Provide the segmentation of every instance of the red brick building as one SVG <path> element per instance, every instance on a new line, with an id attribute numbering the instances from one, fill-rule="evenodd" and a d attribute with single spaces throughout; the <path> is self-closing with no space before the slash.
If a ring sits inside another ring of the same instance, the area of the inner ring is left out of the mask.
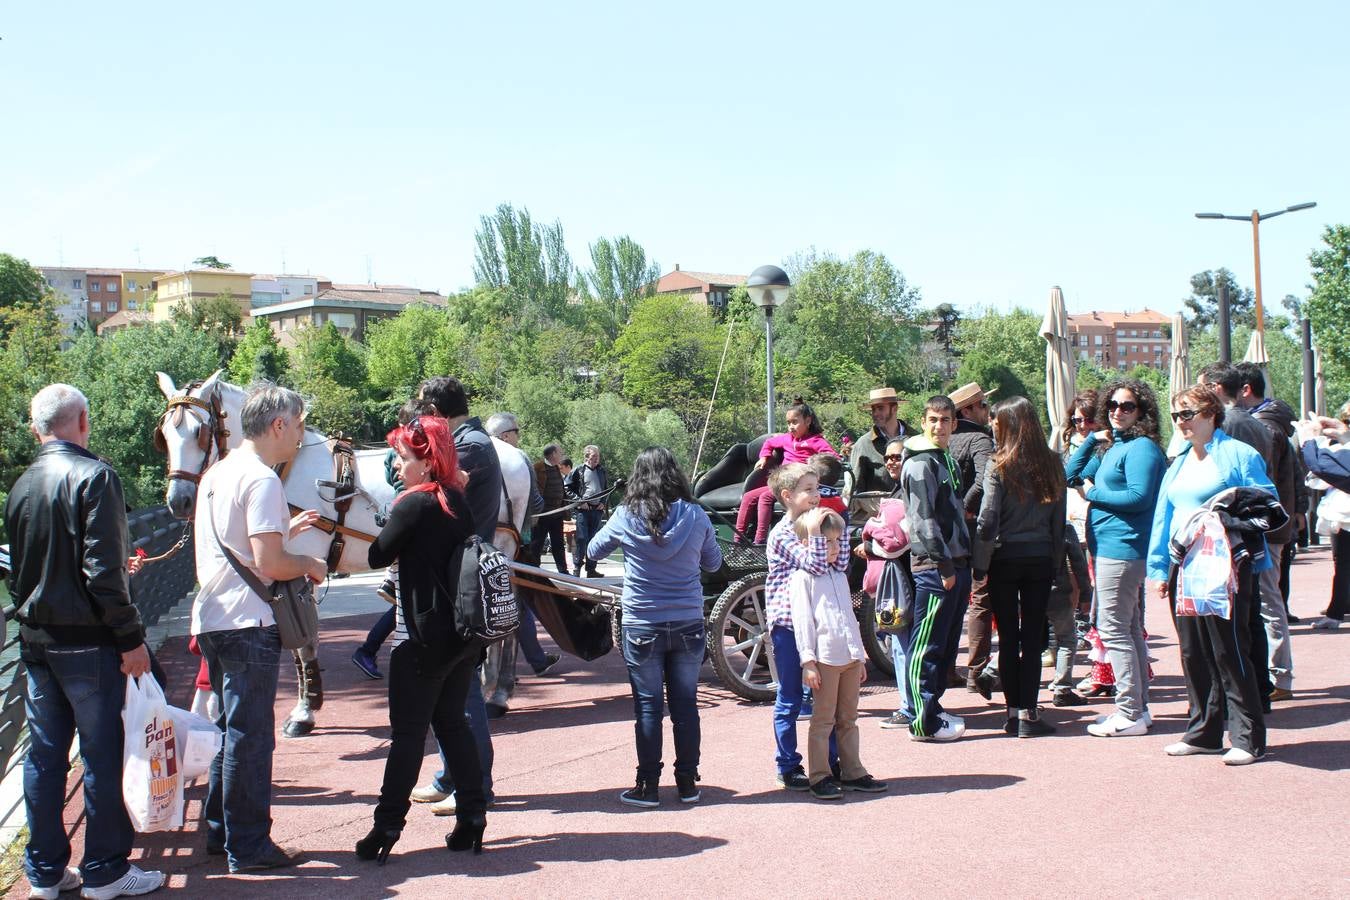
<path id="1" fill-rule="evenodd" d="M 745 283 L 747 276 L 715 273 L 683 271 L 677 263 L 673 271 L 660 277 L 655 288 L 655 294 L 683 294 L 701 297 L 710 309 L 719 313 L 725 311 L 731 293 L 734 288 Z"/>
<path id="2" fill-rule="evenodd" d="M 124 309 L 122 290 L 122 269 L 86 269 L 86 291 L 88 299 L 87 314 L 89 326 L 95 327 L 111 316 Z"/>
<path id="3" fill-rule="evenodd" d="M 1170 316 L 1146 308 L 1136 313 L 1098 312 L 1069 315 L 1070 344 L 1077 358 L 1092 361 L 1103 368 L 1125 371 L 1141 364 L 1166 371 L 1170 361 Z"/>

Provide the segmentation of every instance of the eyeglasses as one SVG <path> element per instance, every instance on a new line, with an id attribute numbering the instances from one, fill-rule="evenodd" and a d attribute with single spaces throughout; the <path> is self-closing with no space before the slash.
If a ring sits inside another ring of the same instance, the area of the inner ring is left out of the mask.
<path id="1" fill-rule="evenodd" d="M 1133 401 L 1128 401 L 1118 402 L 1114 400 L 1110 400 L 1107 405 L 1108 412 L 1113 412 L 1120 411 L 1128 414 L 1138 411 L 1138 404 Z"/>
<path id="2" fill-rule="evenodd" d="M 1171 417 L 1174 423 L 1185 422 L 1189 422 L 1199 414 L 1199 410 L 1189 409 L 1182 409 L 1171 413 Z"/>
<path id="3" fill-rule="evenodd" d="M 1094 424 L 1094 419 L 1078 416 L 1070 417 L 1070 423 L 1076 426 L 1083 424 Z"/>
<path id="4" fill-rule="evenodd" d="M 901 454 L 886 454 L 884 458 L 886 462 L 898 462 L 902 461 L 903 457 Z"/>

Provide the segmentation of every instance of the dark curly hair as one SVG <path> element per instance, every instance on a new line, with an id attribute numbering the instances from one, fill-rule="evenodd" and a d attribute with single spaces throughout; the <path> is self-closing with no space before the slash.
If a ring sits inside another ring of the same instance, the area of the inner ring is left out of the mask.
<path id="1" fill-rule="evenodd" d="M 644 523 L 650 536 L 659 544 L 665 542 L 660 530 L 672 506 L 677 500 L 694 501 L 687 479 L 670 450 L 663 447 L 648 447 L 640 452 L 635 461 L 625 494 L 625 502 L 631 515 Z"/>
<path id="2" fill-rule="evenodd" d="M 1108 405 L 1115 392 L 1123 389 L 1132 393 L 1138 406 L 1139 417 L 1134 425 L 1122 433 L 1123 437 L 1146 437 L 1156 444 L 1160 443 L 1160 414 L 1156 397 L 1151 387 L 1137 379 L 1118 379 L 1107 384 L 1098 390 L 1098 404 L 1095 420 L 1100 423 L 1110 424 Z M 1113 442 L 1109 440 L 1103 443 L 1102 452 Z"/>

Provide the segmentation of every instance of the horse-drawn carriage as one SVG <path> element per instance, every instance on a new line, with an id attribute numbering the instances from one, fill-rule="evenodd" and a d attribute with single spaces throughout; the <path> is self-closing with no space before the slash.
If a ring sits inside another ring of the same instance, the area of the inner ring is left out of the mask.
<path id="1" fill-rule="evenodd" d="M 694 485 L 694 494 L 713 520 L 724 559 L 720 570 L 703 575 L 709 659 L 721 682 L 737 695 L 761 702 L 775 696 L 776 670 L 766 626 L 764 587 L 768 568 L 764 548 L 734 542 L 734 523 L 742 493 L 764 475 L 753 468 L 765 437 L 732 446 Z M 297 537 L 294 551 L 326 558 L 332 573 L 365 571 L 367 549 L 394 494 L 383 475 L 384 450 L 352 451 L 348 445 L 311 431 L 282 478 L 293 510 L 318 509 L 320 526 Z M 244 391 L 214 377 L 178 389 L 162 372 L 158 377 L 168 405 L 157 427 L 156 443 L 166 452 L 169 482 L 165 501 L 177 517 L 190 518 L 197 501 L 196 486 L 206 468 L 243 437 L 225 425 L 237 423 Z M 608 652 L 618 634 L 621 579 L 580 579 L 541 569 L 529 558 L 514 563 L 516 587 L 533 603 L 540 621 L 564 650 L 589 659 Z M 300 696 L 286 728 L 288 734 L 305 734 L 313 727 L 313 711 L 323 702 L 316 648 L 307 648 L 296 656 Z M 885 674 L 894 672 L 886 636 L 877 632 L 870 599 L 861 592 L 864 563 L 850 554 L 849 579 L 869 659 Z"/>

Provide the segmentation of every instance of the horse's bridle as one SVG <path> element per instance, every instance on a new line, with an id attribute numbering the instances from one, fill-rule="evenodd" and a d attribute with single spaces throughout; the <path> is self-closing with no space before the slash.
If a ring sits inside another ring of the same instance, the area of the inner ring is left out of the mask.
<path id="1" fill-rule="evenodd" d="M 213 442 L 217 450 L 216 459 L 223 459 L 228 452 L 227 441 L 230 433 L 225 426 L 226 413 L 223 408 L 218 387 L 204 400 L 191 396 L 191 391 L 199 387 L 203 382 L 194 382 L 185 389 L 184 395 L 168 399 L 164 412 L 157 422 L 153 442 L 156 449 L 167 454 L 167 445 L 162 430 L 167 420 L 172 417 L 171 425 L 175 428 L 181 423 L 185 406 L 201 410 L 205 415 L 207 421 L 198 423 L 195 430 L 198 448 L 203 451 L 203 460 L 197 473 L 174 468 L 167 471 L 167 478 L 187 481 L 196 484 L 200 483 L 203 474 L 213 461 L 210 450 Z"/>

